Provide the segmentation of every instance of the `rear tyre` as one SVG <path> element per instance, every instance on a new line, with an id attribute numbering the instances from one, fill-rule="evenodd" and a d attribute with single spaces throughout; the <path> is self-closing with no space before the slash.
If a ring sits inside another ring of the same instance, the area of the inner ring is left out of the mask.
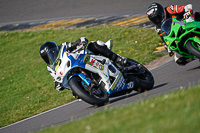
<path id="1" fill-rule="evenodd" d="M 86 102 L 90 104 L 100 106 L 105 105 L 108 101 L 109 99 L 107 91 L 103 88 L 99 86 L 98 88 L 87 89 L 85 85 L 84 86 L 84 82 L 77 76 L 73 76 L 69 82 L 69 85 L 75 95 L 76 95 L 81 99 Z"/>
<path id="2" fill-rule="evenodd" d="M 153 76 L 149 70 L 141 64 L 134 60 L 130 59 L 128 59 L 128 63 L 133 64 L 137 64 L 135 63 L 139 64 L 139 68 L 136 72 L 135 69 L 133 69 L 127 72 L 129 73 L 127 73 L 128 79 L 130 81 L 135 81 L 135 87 L 132 89 L 139 92 L 142 92 L 147 91 L 152 89 L 154 85 L 154 80 Z"/>
<path id="3" fill-rule="evenodd" d="M 186 44 L 186 49 L 193 55 L 200 59 L 200 44 L 193 41 L 188 41 Z"/>

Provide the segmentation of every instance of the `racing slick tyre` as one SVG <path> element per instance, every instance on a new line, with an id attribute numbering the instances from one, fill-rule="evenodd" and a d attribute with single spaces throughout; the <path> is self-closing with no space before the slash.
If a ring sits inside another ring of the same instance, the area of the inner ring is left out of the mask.
<path id="1" fill-rule="evenodd" d="M 69 85 L 72 90 L 73 93 L 81 99 L 86 102 L 90 104 L 98 106 L 102 106 L 106 104 L 108 102 L 109 98 L 107 91 L 103 88 L 101 86 L 97 87 L 88 88 L 82 80 L 77 76 L 75 76 L 71 78 L 69 82 Z"/>
<path id="2" fill-rule="evenodd" d="M 135 81 L 135 85 L 133 89 L 134 90 L 140 92 L 142 92 L 147 91 L 152 89 L 154 85 L 154 80 L 153 76 L 149 70 L 144 66 L 136 61 L 131 59 L 128 59 L 128 64 L 137 64 L 138 68 L 138 70 L 133 69 L 127 72 L 127 76 L 129 81 L 133 81 L 133 80 Z"/>
<path id="3" fill-rule="evenodd" d="M 193 55 L 200 59 L 200 49 L 199 51 L 200 47 L 200 44 L 193 41 L 188 41 L 186 44 L 186 49 Z"/>

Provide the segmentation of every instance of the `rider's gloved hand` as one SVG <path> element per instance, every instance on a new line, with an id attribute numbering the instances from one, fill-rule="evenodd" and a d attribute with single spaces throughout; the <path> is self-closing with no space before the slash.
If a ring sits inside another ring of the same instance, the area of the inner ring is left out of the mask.
<path id="1" fill-rule="evenodd" d="M 88 43 L 88 39 L 84 37 L 81 37 L 80 40 L 81 40 L 80 44 L 83 44 L 81 45 L 86 46 Z"/>
<path id="2" fill-rule="evenodd" d="M 186 20 L 187 19 L 192 16 L 192 13 L 189 11 L 190 12 L 186 12 L 183 16 Z"/>
<path id="3" fill-rule="evenodd" d="M 193 15 L 193 9 L 191 4 L 189 4 L 184 7 L 185 11 L 185 14 L 182 16 L 186 19 L 187 19 Z"/>
<path id="4" fill-rule="evenodd" d="M 80 49 L 88 44 L 88 39 L 84 37 L 81 37 L 79 41 L 81 42 L 76 46 L 76 49 Z"/>
<path id="5" fill-rule="evenodd" d="M 55 89 L 59 91 L 61 91 L 65 89 L 61 84 L 62 83 L 55 82 Z"/>

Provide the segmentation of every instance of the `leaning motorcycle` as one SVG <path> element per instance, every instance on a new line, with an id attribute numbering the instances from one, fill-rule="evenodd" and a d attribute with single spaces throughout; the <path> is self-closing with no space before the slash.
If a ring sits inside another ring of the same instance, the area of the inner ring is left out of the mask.
<path id="1" fill-rule="evenodd" d="M 168 19 L 162 24 L 161 29 L 168 35 L 164 37 L 164 40 L 166 44 L 167 44 L 169 49 L 176 52 L 184 57 L 193 59 L 198 58 L 200 59 L 200 22 L 196 21 L 191 17 L 180 21 L 175 17 L 172 18 Z"/>
<path id="2" fill-rule="evenodd" d="M 116 64 L 106 57 L 92 54 L 87 48 L 83 48 L 70 53 L 65 52 L 66 47 L 64 47 L 60 50 L 59 57 L 55 62 L 54 67 L 57 75 L 56 79 L 59 80 L 63 79 L 62 86 L 72 91 L 72 92 L 77 98 L 81 99 L 86 102 L 93 105 L 101 106 L 109 102 L 109 97 L 122 95 L 129 93 L 133 90 L 141 92 L 152 89 L 154 84 L 154 79 L 150 71 L 141 64 L 129 58 L 124 70 L 120 71 Z M 62 58 L 62 63 L 60 59 L 60 58 Z"/>

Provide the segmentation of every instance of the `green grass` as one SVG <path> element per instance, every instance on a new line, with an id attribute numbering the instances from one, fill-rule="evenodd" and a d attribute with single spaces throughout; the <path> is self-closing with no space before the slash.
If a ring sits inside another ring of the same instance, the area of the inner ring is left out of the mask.
<path id="1" fill-rule="evenodd" d="M 180 90 L 172 93 L 159 96 L 152 98 L 133 104 L 126 106 L 117 107 L 110 109 L 106 109 L 100 112 L 98 112 L 80 120 L 66 124 L 49 128 L 38 132 L 39 133 L 64 133 L 68 132 L 73 133 L 107 133 L 196 133 L 200 131 L 200 85 L 192 88 Z"/>
<path id="2" fill-rule="evenodd" d="M 66 41 L 74 41 L 83 36 L 87 37 L 91 41 L 96 41 L 99 39 L 103 41 L 107 41 L 109 39 L 113 39 L 114 45 L 114 49 L 113 51 L 123 56 L 131 58 L 136 60 L 144 64 L 162 55 L 154 53 L 153 52 L 155 49 L 161 42 L 160 38 L 157 35 L 153 29 L 133 28 L 111 27 L 105 26 L 107 27 L 99 26 L 101 27 L 68 30 L 64 29 L 52 30 L 37 31 L 27 32 L 8 32 L 0 33 L 0 59 L 1 57 L 0 68 L 1 73 L 0 77 L 0 127 L 7 125 L 33 115 L 66 103 L 73 100 L 71 92 L 66 90 L 62 92 L 59 92 L 54 89 L 54 84 L 53 80 L 46 69 L 46 65 L 39 55 L 39 49 L 41 45 L 47 41 L 53 41 L 59 44 Z"/>

